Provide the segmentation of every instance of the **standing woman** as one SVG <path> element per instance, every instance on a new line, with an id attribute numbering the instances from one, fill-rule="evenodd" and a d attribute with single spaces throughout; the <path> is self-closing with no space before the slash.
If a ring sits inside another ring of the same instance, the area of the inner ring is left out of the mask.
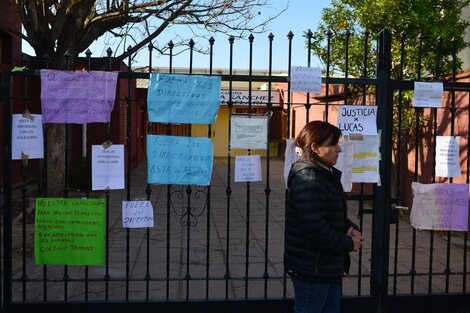
<path id="1" fill-rule="evenodd" d="M 342 276 L 348 272 L 350 263 L 349 252 L 360 250 L 363 238 L 356 225 L 347 218 L 347 208 L 342 186 L 340 180 L 341 172 L 333 167 L 336 163 L 341 149 L 338 143 L 341 133 L 338 128 L 326 122 L 320 121 L 311 121 L 301 131 L 295 141 L 297 147 L 302 150 L 301 160 L 293 164 L 288 177 L 288 196 L 285 226 L 285 244 L 284 261 L 286 270 L 292 279 L 295 296 L 295 313 L 338 313 L 340 309 L 340 303 L 342 292 Z"/>

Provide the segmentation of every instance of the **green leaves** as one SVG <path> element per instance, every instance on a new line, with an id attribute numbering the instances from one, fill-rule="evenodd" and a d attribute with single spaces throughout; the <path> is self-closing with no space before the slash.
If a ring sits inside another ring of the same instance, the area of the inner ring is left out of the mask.
<path id="1" fill-rule="evenodd" d="M 393 37 L 392 50 L 392 77 L 398 79 L 402 65 L 404 78 L 416 79 L 430 78 L 452 72 L 452 56 L 466 46 L 463 36 L 468 23 L 460 19 L 461 9 L 469 4 L 470 0 L 457 0 L 453 1 L 439 0 L 333 0 L 330 8 L 324 9 L 322 19 L 314 35 L 311 47 L 314 54 L 318 56 L 326 67 L 327 56 L 328 30 L 331 34 L 330 41 L 330 71 L 339 74 L 343 74 L 348 70 L 349 76 L 361 77 L 367 68 L 368 77 L 374 76 L 375 36 L 385 27 L 391 31 Z M 348 53 L 348 68 L 345 67 L 346 61 L 346 44 L 349 40 Z M 369 64 L 364 64 L 366 54 L 370 60 Z M 402 48 L 402 41 L 404 57 L 403 62 L 401 58 Z M 457 60 L 457 69 L 461 67 L 461 62 Z M 366 35 L 366 30 L 370 31 L 370 39 Z"/>

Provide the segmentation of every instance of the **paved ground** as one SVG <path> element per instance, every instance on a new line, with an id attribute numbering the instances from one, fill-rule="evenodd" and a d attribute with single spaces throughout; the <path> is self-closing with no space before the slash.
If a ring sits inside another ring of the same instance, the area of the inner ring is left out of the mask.
<path id="1" fill-rule="evenodd" d="M 155 211 L 155 227 L 151 229 L 123 229 L 121 221 L 121 202 L 129 197 L 127 191 L 111 191 L 109 198 L 109 255 L 105 266 L 76 267 L 52 266 L 43 267 L 33 264 L 33 225 L 28 217 L 25 234 L 21 233 L 22 217 L 15 219 L 14 242 L 15 255 L 14 264 L 14 299 L 18 301 L 29 300 L 112 300 L 124 300 L 203 299 L 207 296 L 211 299 L 229 299 L 292 296 L 290 282 L 284 283 L 282 262 L 285 188 L 283 178 L 283 161 L 270 159 L 269 172 L 269 187 L 271 191 L 266 197 L 267 165 L 263 160 L 263 182 L 247 184 L 233 182 L 233 162 L 229 179 L 227 159 L 220 159 L 215 161 L 208 206 L 206 188 L 192 187 L 190 191 L 185 187 L 152 186 L 150 197 Z M 398 227 L 391 225 L 390 272 L 398 275 L 389 278 L 389 290 L 398 294 L 423 293 L 461 292 L 464 275 L 460 274 L 465 270 L 464 248 L 459 240 L 452 237 L 448 246 L 446 233 L 414 232 L 410 225 L 402 221 Z M 344 279 L 344 294 L 351 296 L 370 294 L 369 282 L 370 272 L 371 214 L 364 214 L 362 224 L 358 217 L 358 202 L 350 202 L 350 217 L 361 225 L 366 239 L 361 253 L 352 253 L 353 262 L 351 276 Z M 146 199 L 146 165 L 143 164 L 132 173 L 129 199 Z M 413 278 L 409 275 L 414 267 L 417 275 Z M 451 275 L 444 275 L 448 264 L 450 271 Z M 229 186 L 232 192 L 229 198 L 226 191 Z M 45 285 L 42 281 L 46 275 L 49 282 Z M 63 283 L 65 273 L 70 281 Z M 22 247 L 23 235 L 27 243 Z M 207 275 L 211 279 L 206 286 Z M 106 274 L 111 278 L 105 282 Z M 466 285 L 470 285 L 468 274 Z M 436 274 L 431 277 L 429 271 Z"/>

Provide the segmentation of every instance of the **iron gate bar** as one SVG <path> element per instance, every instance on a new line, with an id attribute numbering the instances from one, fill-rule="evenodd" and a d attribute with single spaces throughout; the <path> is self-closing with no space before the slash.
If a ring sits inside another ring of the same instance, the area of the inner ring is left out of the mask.
<path id="1" fill-rule="evenodd" d="M 82 302 L 70 303 L 56 302 L 52 303 L 23 303 L 5 308 L 5 313 L 22 313 L 26 312 L 45 313 L 80 313 L 84 312 L 97 313 L 155 312 L 176 313 L 186 312 L 199 313 L 237 313 L 241 312 L 252 313 L 266 312 L 277 313 L 292 312 L 294 304 L 292 299 L 272 299 L 270 300 L 233 300 L 221 301 L 153 302 L 106 302 L 86 303 Z M 412 313 L 469 312 L 464 310 L 468 307 L 469 295 L 417 295 L 413 297 L 405 296 L 390 296 L 387 300 L 387 306 L 388 312 Z M 343 297 L 341 305 L 342 313 L 371 312 L 373 298 L 364 297 Z"/>
<path id="2" fill-rule="evenodd" d="M 264 82 L 289 82 L 289 76 L 280 76 L 274 75 L 270 77 L 262 75 L 254 75 L 252 76 L 240 74 L 232 75 L 234 74 L 217 74 L 224 81 L 234 81 L 247 82 L 251 81 Z M 377 79 L 371 78 L 358 78 L 322 77 L 322 84 L 340 84 L 375 85 L 377 84 Z M 456 82 L 444 81 L 444 90 L 450 91 L 451 90 L 467 92 L 470 86 L 470 83 L 466 82 Z M 415 80 L 403 80 L 391 79 L 390 82 L 393 89 L 404 90 L 413 90 Z M 150 74 L 142 72 L 119 72 L 118 77 L 120 78 L 139 79 L 148 79 Z M 29 70 L 26 74 L 29 72 L 33 75 L 39 70 Z M 22 75 L 19 73 L 12 73 L 12 75 Z M 204 75 L 202 74 L 191 74 L 194 75 Z M 179 74 L 183 76 L 188 74 Z"/>
<path id="3" fill-rule="evenodd" d="M 451 236 L 451 232 L 447 230 L 447 244 L 446 267 L 444 271 L 446 275 L 445 288 L 445 292 L 447 293 L 449 292 L 450 272 L 451 274 L 450 265 L 450 258 L 451 250 L 450 252 Z M 455 113 L 456 109 L 455 96 L 455 92 L 451 92 L 451 106 L 450 110 L 451 118 L 451 123 L 450 136 L 455 136 Z M 452 80 L 454 83 L 456 79 L 455 75 L 457 67 L 456 66 L 456 41 L 452 39 L 453 47 L 452 70 Z M 449 183 L 453 183 L 454 181 L 453 177 L 449 178 Z M 436 127 L 437 129 L 437 124 Z"/>
<path id="4" fill-rule="evenodd" d="M 251 197 L 250 182 L 246 182 L 246 199 L 245 236 L 245 271 L 244 288 L 245 286 L 244 294 L 244 298 L 247 299 L 248 297 L 248 286 L 249 264 L 249 256 L 250 242 L 249 244 L 250 236 L 249 238 L 250 230 L 250 209 Z M 249 58 L 248 62 L 249 72 L 249 76 L 251 76 L 253 72 L 253 43 L 254 37 L 251 33 L 248 38 L 249 42 Z M 251 79 L 248 83 L 248 116 L 250 119 L 252 112 L 252 104 L 251 100 L 252 86 L 252 82 Z M 251 149 L 246 150 L 247 155 L 251 155 Z"/>
<path id="5" fill-rule="evenodd" d="M 470 82 L 461 82 L 443 81 L 442 84 L 443 82 L 444 91 L 452 91 L 459 92 L 457 91 L 464 92 L 468 92 L 470 88 Z M 392 88 L 396 90 L 413 90 L 415 81 L 413 80 L 396 80 L 392 79 L 391 82 Z"/>
<path id="6" fill-rule="evenodd" d="M 266 206 L 265 211 L 265 240 L 264 267 L 264 271 L 263 275 L 264 281 L 264 298 L 267 299 L 268 291 L 268 283 L 269 273 L 268 268 L 269 256 L 269 209 L 271 189 L 270 186 L 270 144 L 269 146 L 270 138 L 270 134 L 268 131 L 267 146 L 267 153 L 266 176 L 266 185 L 264 190 L 265 194 L 265 202 Z M 268 37 L 269 39 L 269 58 L 268 65 L 269 63 L 268 76 L 272 79 L 273 49 L 273 42 L 274 36 L 271 32 Z M 268 84 L 268 101 L 267 106 L 268 112 L 268 116 L 271 116 L 272 112 L 272 105 L 271 101 L 272 91 L 272 85 L 271 80 Z M 269 117 L 268 119 L 268 124 L 267 128 L 269 129 L 271 124 Z"/>
<path id="7" fill-rule="evenodd" d="M 391 207 L 390 198 L 391 157 L 392 151 L 391 145 L 386 143 L 392 143 L 393 95 L 390 87 L 391 57 L 391 34 L 386 28 L 379 33 L 377 45 L 378 47 L 378 53 L 377 78 L 378 82 L 377 89 L 377 104 L 380 108 L 377 113 L 377 127 L 381 137 L 379 165 L 381 175 L 380 180 L 380 184 L 374 184 L 374 210 L 372 226 L 372 256 L 375 260 L 371 265 L 371 294 L 373 298 L 373 312 L 387 312 L 387 308 L 386 301 L 388 292 L 388 277 L 390 218 L 390 211 Z"/>
<path id="8" fill-rule="evenodd" d="M 206 225 L 206 282 L 205 286 L 206 288 L 206 292 L 205 299 L 209 301 L 209 289 L 210 267 L 210 247 L 211 230 L 210 232 L 211 223 L 210 219 L 211 215 L 211 201 L 207 201 Z M 215 40 L 212 36 L 209 40 L 210 47 L 209 70 L 209 75 L 213 75 L 213 48 Z M 209 123 L 208 128 L 207 138 L 212 138 L 212 125 Z M 208 199 L 211 199 L 211 184 L 207 188 L 207 195 Z"/>
<path id="9" fill-rule="evenodd" d="M 396 206 L 401 203 L 401 189 L 400 179 L 396 179 L 396 198 L 393 202 L 395 205 L 392 205 L 392 213 L 394 213 L 395 218 L 396 222 L 395 227 L 395 241 L 394 250 L 393 273 L 393 285 L 392 294 L 396 296 L 397 290 L 397 283 L 399 242 L 400 219 Z M 400 62 L 398 78 L 400 81 L 403 80 L 404 67 L 405 51 L 405 33 L 401 31 L 400 36 L 401 41 L 400 44 Z M 398 114 L 397 133 L 400 134 L 402 133 L 403 99 L 403 94 L 402 90 L 398 90 L 398 109 L 397 107 Z M 401 168 L 402 156 L 400 152 L 399 152 L 397 157 L 397 177 L 401 172 Z M 400 147 L 402 146 L 402 136 L 398 136 L 397 143 L 398 151 L 400 151 Z M 392 82 L 391 82 L 393 87 L 393 80 Z"/>
<path id="10" fill-rule="evenodd" d="M 2 304 L 5 305 L 12 302 L 12 294 L 11 285 L 7 284 L 12 281 L 12 242 L 11 238 L 12 230 L 12 199 L 11 195 L 12 191 L 11 180 L 11 155 L 12 157 L 11 145 L 7 144 L 11 139 L 11 134 L 10 134 L 12 125 L 10 101 L 11 83 L 10 77 L 11 71 L 6 69 L 2 74 L 2 102 L 4 107 L 3 110 L 3 123 L 4 127 L 3 136 L 3 141 L 4 145 L 3 150 L 3 209 L 3 224 L 3 238 L 3 277 L 5 284 L 2 283 L 3 287 L 3 293 Z"/>
<path id="11" fill-rule="evenodd" d="M 309 29 L 306 35 L 307 35 L 307 67 L 310 67 L 311 65 L 311 42 L 313 35 L 313 34 L 310 29 Z M 307 92 L 306 97 L 305 107 L 306 113 L 305 115 L 306 119 L 306 125 L 309 121 L 310 115 L 310 106 L 311 108 L 310 99 L 310 94 L 311 93 Z"/>
<path id="12" fill-rule="evenodd" d="M 431 293 L 432 289 L 432 282 L 433 278 L 432 275 L 433 269 L 434 247 L 434 232 L 435 231 L 431 230 L 429 247 L 430 246 L 429 260 L 428 271 L 429 272 L 428 277 L 428 292 Z M 442 46 L 442 41 L 440 36 L 438 39 L 438 52 L 436 56 L 436 77 L 441 77 L 441 71 L 440 67 Z M 434 143 L 438 142 L 437 141 L 437 108 L 432 108 L 433 121 L 433 125 L 432 130 Z M 435 170 L 436 166 L 436 158 L 433 158 L 431 183 L 436 183 L 436 174 Z M 436 155 L 436 145 L 433 145 L 433 155 Z"/>

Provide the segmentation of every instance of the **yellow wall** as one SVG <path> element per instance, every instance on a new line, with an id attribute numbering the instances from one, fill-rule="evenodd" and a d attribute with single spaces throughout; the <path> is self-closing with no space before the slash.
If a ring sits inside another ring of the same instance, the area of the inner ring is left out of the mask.
<path id="1" fill-rule="evenodd" d="M 226 157 L 228 152 L 228 129 L 229 111 L 228 107 L 221 106 L 218 113 L 217 119 L 215 124 L 213 124 L 212 131 L 212 137 L 214 145 L 214 157 Z"/>
<path id="2" fill-rule="evenodd" d="M 213 141 L 214 153 L 214 157 L 222 157 L 227 156 L 228 144 L 228 123 L 229 113 L 227 107 L 220 107 L 216 121 L 211 128 L 211 136 Z M 207 137 L 208 133 L 208 126 L 206 125 L 193 124 L 191 130 L 192 136 L 201 137 Z"/>
<path id="3" fill-rule="evenodd" d="M 214 157 L 227 157 L 228 153 L 228 130 L 229 112 L 228 107 L 221 106 L 219 110 L 218 115 L 216 121 L 212 126 L 211 133 L 213 143 L 214 151 Z M 194 124 L 191 129 L 192 135 L 198 137 L 207 137 L 208 133 L 208 125 L 198 125 Z M 270 142 L 270 156 L 277 156 L 278 150 L 277 142 Z M 248 150 L 244 149 L 232 149 L 231 156 L 242 155 L 246 155 Z M 266 156 L 267 154 L 266 150 L 251 150 L 251 155 L 257 155 Z"/>

